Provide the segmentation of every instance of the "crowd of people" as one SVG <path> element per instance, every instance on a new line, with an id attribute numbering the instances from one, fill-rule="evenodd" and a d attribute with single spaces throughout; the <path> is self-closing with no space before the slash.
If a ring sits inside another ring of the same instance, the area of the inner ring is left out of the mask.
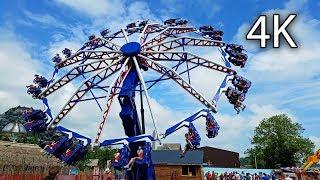
<path id="1" fill-rule="evenodd" d="M 211 172 L 209 171 L 205 173 L 206 180 L 278 180 L 276 179 L 283 180 L 294 180 L 287 174 L 288 175 L 281 174 L 283 173 L 278 174 L 274 173 L 270 174 L 262 173 L 263 172 L 255 173 L 245 173 L 243 170 L 241 173 L 235 172 L 228 172 L 230 173 L 225 172 L 220 174 L 213 171 Z"/>

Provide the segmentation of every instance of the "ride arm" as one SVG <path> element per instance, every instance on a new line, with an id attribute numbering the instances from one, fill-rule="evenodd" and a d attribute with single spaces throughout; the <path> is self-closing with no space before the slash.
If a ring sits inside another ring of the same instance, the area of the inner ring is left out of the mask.
<path id="1" fill-rule="evenodd" d="M 147 60 L 146 63 L 147 66 L 152 69 L 162 74 L 164 74 L 173 80 L 180 86 L 188 92 L 199 101 L 204 105 L 211 111 L 217 113 L 215 104 L 210 103 L 208 100 L 207 100 L 187 82 L 178 74 L 173 70 L 172 69 L 158 63 L 147 57 L 140 55 L 138 55 L 139 57 L 144 59 Z"/>
<path id="2" fill-rule="evenodd" d="M 69 139 L 74 138 L 75 138 L 83 142 L 84 147 L 85 146 L 89 144 L 91 144 L 91 139 L 85 136 L 79 134 L 73 131 L 61 126 L 58 126 L 54 129 L 57 131 L 61 132 L 65 134 L 67 134 Z"/>
<path id="3" fill-rule="evenodd" d="M 222 94 L 223 93 L 227 90 L 228 82 L 233 79 L 233 77 L 237 74 L 228 73 L 225 77 L 218 89 L 213 98 L 212 102 L 216 104 L 217 104 L 217 102 L 220 98 Z M 220 46 L 219 50 L 221 54 L 221 59 L 225 65 L 227 67 L 231 69 L 231 65 L 227 58 L 227 54 Z"/>
<path id="4" fill-rule="evenodd" d="M 40 94 L 39 94 L 38 98 L 46 97 L 53 93 L 62 87 L 70 82 L 74 79 L 84 74 L 100 70 L 115 62 L 119 62 L 120 55 L 118 55 L 111 58 L 107 58 L 105 59 L 92 62 L 84 64 L 77 66 L 72 69 L 67 73 L 59 79 L 52 84 Z M 110 63 L 106 61 L 110 60 Z"/>
<path id="5" fill-rule="evenodd" d="M 99 125 L 98 132 L 95 139 L 95 144 L 98 144 L 101 134 L 103 130 L 104 125 L 107 119 L 108 114 L 109 114 L 112 103 L 114 98 L 120 90 L 116 87 L 120 87 L 131 68 L 132 67 L 127 65 L 128 59 L 124 64 L 117 77 L 111 85 L 108 91 L 108 96 L 107 94 L 108 99 L 103 114 L 101 121 Z"/>
<path id="6" fill-rule="evenodd" d="M 228 82 L 235 76 L 232 75 L 226 75 L 224 79 L 218 89 L 212 101 L 214 104 L 218 104 L 217 103 L 223 93 L 227 90 L 228 86 Z"/>
<path id="7" fill-rule="evenodd" d="M 197 30 L 193 27 L 168 27 L 162 31 L 161 32 L 157 34 L 149 40 L 143 43 L 142 46 L 144 46 L 144 47 L 153 45 L 157 44 L 161 42 L 167 38 L 170 37 L 175 37 L 175 35 L 186 33 L 193 32 Z"/>
<path id="8" fill-rule="evenodd" d="M 139 37 L 138 40 L 141 43 L 139 44 L 143 44 L 151 33 L 153 33 L 161 31 L 164 29 L 163 26 L 157 23 L 153 23 L 155 24 L 147 24 L 142 31 L 142 32 Z"/>
<path id="9" fill-rule="evenodd" d="M 180 51 L 175 52 L 171 52 L 159 51 L 160 52 L 152 51 L 143 51 L 142 54 L 143 55 L 154 61 L 182 61 L 182 60 L 204 67 L 221 72 L 233 75 L 234 75 L 238 73 L 234 70 L 228 67 L 223 66 L 214 62 L 188 52 L 178 52 Z"/>
<path id="10" fill-rule="evenodd" d="M 184 119 L 178 123 L 171 127 L 167 129 L 163 135 L 162 139 L 163 138 L 164 138 L 178 130 L 182 128 L 183 127 L 189 127 L 190 123 L 198 119 L 198 118 L 207 116 L 207 115 L 209 111 L 205 109 L 201 109 L 203 110 L 200 110 L 194 114 L 189 117 L 185 119 Z"/>
<path id="11" fill-rule="evenodd" d="M 111 139 L 105 140 L 101 143 L 100 142 L 100 146 L 105 147 L 105 146 L 116 145 L 122 144 L 127 145 L 130 143 L 135 142 L 144 141 L 148 142 L 155 141 L 157 140 L 155 139 L 150 135 L 137 135 L 139 136 L 129 137 L 119 138 L 115 139 Z"/>
<path id="12" fill-rule="evenodd" d="M 94 43 L 94 48 L 91 49 L 95 49 L 101 47 L 105 47 L 110 50 L 118 51 L 120 48 L 120 46 L 110 41 L 115 38 L 113 37 L 107 39 L 102 37 L 96 37 L 96 38 L 85 43 L 83 47 L 78 50 L 77 52 L 84 50 L 88 47 L 92 46 L 93 41 Z"/>
<path id="13" fill-rule="evenodd" d="M 142 46 L 143 50 L 148 51 L 168 51 L 177 48 L 185 46 L 204 46 L 217 47 L 221 47 L 225 45 L 225 43 L 221 41 L 219 41 L 208 39 L 200 38 L 196 38 L 184 36 L 183 37 L 179 37 L 177 38 L 171 39 L 168 41 L 163 42 L 156 44 L 148 46 Z"/>
<path id="14" fill-rule="evenodd" d="M 60 69 L 73 64 L 86 61 L 88 59 L 94 59 L 98 60 L 102 59 L 111 58 L 120 54 L 122 53 L 119 51 L 100 51 L 86 50 L 82 50 L 84 51 L 80 51 L 74 54 L 70 57 L 56 64 L 56 68 L 59 69 Z"/>
<path id="15" fill-rule="evenodd" d="M 50 129 L 54 128 L 72 109 L 84 96 L 91 88 L 97 85 L 112 75 L 122 67 L 122 63 L 120 62 L 116 62 L 101 70 L 91 77 L 86 79 L 69 100 L 63 107 L 62 109 L 54 119 L 48 127 Z"/>

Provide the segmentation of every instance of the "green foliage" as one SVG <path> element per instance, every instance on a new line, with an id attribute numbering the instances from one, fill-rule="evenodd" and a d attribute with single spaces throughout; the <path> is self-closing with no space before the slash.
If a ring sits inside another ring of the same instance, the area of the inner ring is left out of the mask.
<path id="1" fill-rule="evenodd" d="M 90 161 L 90 159 L 99 159 L 99 166 L 105 168 L 107 164 L 107 161 L 113 159 L 114 157 L 115 152 L 116 154 L 117 149 L 105 148 L 97 148 L 99 149 L 92 150 L 90 149 L 83 159 L 81 161 L 77 162 L 77 167 L 81 170 L 83 170 L 85 167 Z"/>
<path id="2" fill-rule="evenodd" d="M 251 164 L 254 165 L 254 159 L 256 156 L 258 168 L 277 168 L 281 166 L 285 166 L 286 167 L 295 165 L 308 155 L 311 154 L 314 148 L 314 144 L 307 138 L 302 137 L 302 133 L 304 130 L 301 124 L 292 122 L 292 121 L 287 115 L 281 114 L 283 115 L 278 115 L 265 119 L 263 119 L 254 132 L 254 135 L 251 142 L 254 147 L 246 151 Z"/>
<path id="3" fill-rule="evenodd" d="M 253 167 L 250 162 L 250 158 L 248 157 L 241 157 L 240 160 L 240 166 L 242 167 L 249 168 L 253 168 Z"/>

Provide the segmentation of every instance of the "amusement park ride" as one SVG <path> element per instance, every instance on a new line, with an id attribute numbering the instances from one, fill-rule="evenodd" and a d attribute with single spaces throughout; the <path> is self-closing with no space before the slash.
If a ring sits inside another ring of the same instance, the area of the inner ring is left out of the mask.
<path id="1" fill-rule="evenodd" d="M 52 60 L 55 64 L 55 70 L 50 80 L 35 74 L 34 85 L 27 86 L 27 91 L 33 98 L 42 100 L 46 108 L 45 110 L 30 109 L 23 114 L 27 122 L 25 126 L 28 131 L 36 133 L 47 132 L 54 133 L 52 140 L 44 143 L 42 147 L 48 152 L 68 164 L 73 164 L 82 158 L 91 144 L 91 139 L 58 125 L 75 106 L 84 101 L 96 101 L 103 113 L 97 134 L 92 144 L 100 147 L 120 144 L 124 146 L 112 164 L 116 169 L 123 169 L 130 159 L 136 156 L 137 149 L 142 146 L 143 152 L 142 158 L 136 160 L 132 169 L 126 172 L 129 179 L 155 179 L 151 155 L 151 141 L 160 141 L 181 128 L 186 127 L 197 136 L 188 140 L 192 149 L 196 149 L 200 144 L 201 137 L 192 122 L 202 117 L 206 118 L 206 137 L 211 138 L 218 136 L 219 126 L 212 113 L 217 113 L 217 102 L 223 92 L 238 113 L 245 108 L 243 103 L 246 94 L 251 85 L 250 81 L 238 75 L 230 64 L 243 68 L 247 62 L 247 57 L 242 46 L 234 44 L 227 44 L 222 41 L 223 32 L 211 26 L 203 26 L 198 29 L 188 24 L 188 20 L 178 19 L 168 19 L 162 24 L 145 21 L 131 23 L 117 32 L 113 33 L 108 29 L 101 31 L 101 37 L 91 35 L 88 42 L 84 46 L 74 53 L 66 47 L 62 52 L 64 58 L 57 54 Z M 162 134 L 158 133 L 156 121 L 153 114 L 148 91 L 156 84 L 165 80 L 171 80 L 204 105 L 204 109 L 198 111 L 193 115 L 169 128 Z M 214 71 L 225 74 L 225 78 L 210 102 L 191 85 L 189 72 L 198 67 L 202 67 Z M 109 114 L 112 102 L 117 97 L 121 108 L 120 115 L 126 137 L 122 138 L 100 141 L 100 137 Z M 60 88 L 82 76 L 84 80 L 68 101 L 54 117 L 46 97 L 59 92 Z M 222 65 L 187 51 L 184 47 L 191 47 L 195 48 L 208 47 L 218 48 L 221 55 Z M 144 93 L 154 128 L 155 136 L 145 134 L 145 125 L 143 101 L 143 93 Z M 145 81 L 140 70 L 147 71 L 154 71 L 160 74 L 160 77 L 152 80 Z M 135 100 L 136 91 L 140 93 L 140 111 L 141 123 L 138 114 L 138 107 Z M 104 96 L 98 96 L 93 93 L 93 89 L 100 89 L 104 92 Z M 53 78 L 62 70 L 66 73 L 56 80 Z M 115 78 L 107 86 L 103 86 L 101 82 L 105 82 L 111 78 Z M 103 109 L 97 99 L 104 99 L 106 104 Z M 128 41 L 135 34 L 139 34 L 137 41 Z M 182 64 L 186 64 L 186 69 L 181 71 Z M 121 40 L 125 42 L 122 46 L 118 45 Z M 188 79 L 184 79 L 181 75 L 187 75 Z M 163 64 L 176 64 L 171 67 Z M 65 71 L 68 67 L 71 70 Z"/>
<path id="2" fill-rule="evenodd" d="M 320 162 L 320 149 L 318 149 L 314 154 L 309 156 L 306 161 L 301 167 L 301 170 L 304 171 L 308 170 L 311 166 Z"/>

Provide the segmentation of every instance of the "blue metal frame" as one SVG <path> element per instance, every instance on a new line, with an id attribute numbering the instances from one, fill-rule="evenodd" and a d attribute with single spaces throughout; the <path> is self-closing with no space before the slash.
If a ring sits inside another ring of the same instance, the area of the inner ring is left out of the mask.
<path id="1" fill-rule="evenodd" d="M 202 109 L 196 112 L 196 113 L 185 119 L 184 119 L 178 123 L 167 129 L 164 134 L 163 138 L 164 138 L 178 130 L 182 128 L 183 127 L 189 127 L 191 123 L 201 117 L 203 117 L 207 116 L 207 115 L 210 111 L 206 109 Z"/>
<path id="2" fill-rule="evenodd" d="M 228 74 L 227 74 L 219 87 L 213 98 L 212 102 L 216 104 L 219 99 L 220 98 L 222 93 L 227 90 L 227 86 L 229 81 L 234 77 L 234 75 Z M 226 56 L 227 56 L 227 53 L 221 48 L 219 48 L 219 50 L 222 56 L 222 58 L 221 58 L 227 67 L 231 68 L 231 64 L 228 60 Z"/>
<path id="3" fill-rule="evenodd" d="M 83 144 L 84 146 L 89 145 L 90 145 L 92 140 L 89 138 L 73 131 L 64 127 L 60 126 L 57 126 L 55 129 L 55 131 L 61 132 L 68 135 L 69 137 L 69 139 L 74 138 L 78 139 L 78 140 L 83 142 L 85 144 Z"/>
<path id="4" fill-rule="evenodd" d="M 141 142 L 145 141 L 147 142 L 158 141 L 151 136 L 152 135 L 148 135 L 142 134 L 144 135 L 140 135 L 131 137 L 122 137 L 124 138 L 109 139 L 105 140 L 99 144 L 101 145 L 99 146 L 104 147 L 114 145 L 129 145 L 129 143 L 136 142 Z"/>

